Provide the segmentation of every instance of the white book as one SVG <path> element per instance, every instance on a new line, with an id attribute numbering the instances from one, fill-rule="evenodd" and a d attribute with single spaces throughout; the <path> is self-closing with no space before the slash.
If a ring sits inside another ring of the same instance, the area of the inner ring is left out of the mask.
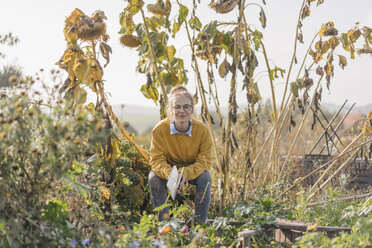
<path id="1" fill-rule="evenodd" d="M 173 200 L 175 200 L 177 190 L 181 180 L 183 174 L 184 168 L 184 166 L 182 169 L 180 174 L 178 174 L 178 170 L 177 166 L 173 166 L 173 167 L 166 185 L 170 193 Z"/>

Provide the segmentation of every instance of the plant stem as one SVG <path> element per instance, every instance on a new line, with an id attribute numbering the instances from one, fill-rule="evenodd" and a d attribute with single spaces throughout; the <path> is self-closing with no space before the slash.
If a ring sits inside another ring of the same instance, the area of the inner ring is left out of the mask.
<path id="1" fill-rule="evenodd" d="M 104 103 L 105 107 L 113 121 L 117 124 L 122 133 L 125 137 L 136 149 L 147 162 L 150 162 L 150 160 L 148 156 L 146 154 L 145 150 L 136 144 L 134 140 L 123 127 L 120 121 L 113 111 L 110 104 L 107 101 L 106 97 L 105 97 L 103 88 L 101 82 L 97 83 L 99 91 L 99 93 Z M 158 165 L 153 165 L 151 166 L 155 167 Z"/>
<path id="2" fill-rule="evenodd" d="M 312 187 L 310 190 L 310 192 L 314 191 L 316 187 L 326 175 L 335 164 L 337 160 L 335 160 L 323 173 L 320 177 Z M 342 151 L 340 155 L 342 155 L 356 142 L 361 138 L 363 134 L 361 132 L 346 148 Z"/>
<path id="3" fill-rule="evenodd" d="M 275 97 L 275 93 L 274 89 L 273 80 L 271 76 L 270 71 L 271 71 L 268 59 L 265 47 L 262 41 L 263 40 L 260 40 L 260 44 L 261 44 L 263 50 L 263 54 L 265 59 L 266 64 L 269 76 L 271 90 L 272 96 L 273 107 L 274 117 L 274 121 L 276 121 L 277 117 L 277 110 Z"/>
<path id="4" fill-rule="evenodd" d="M 309 201 L 314 197 L 316 193 L 326 186 L 330 181 L 333 178 L 347 165 L 349 164 L 349 162 L 356 156 L 360 149 L 359 147 L 358 149 L 354 151 L 352 155 L 340 166 L 339 167 L 323 184 L 312 193 L 311 194 L 307 200 L 308 201 Z M 328 170 L 331 166 L 327 169 Z M 313 186 L 312 190 L 314 188 Z"/>
<path id="5" fill-rule="evenodd" d="M 300 10 L 297 23 L 296 30 L 294 46 L 294 50 L 292 58 L 290 64 L 288 72 L 286 81 L 285 88 L 283 95 L 280 111 L 282 111 L 282 109 L 286 96 L 289 80 L 293 64 L 295 60 L 296 56 L 297 47 L 298 37 L 298 33 L 300 26 L 300 20 L 301 16 L 306 0 L 303 0 Z"/>
<path id="6" fill-rule="evenodd" d="M 296 134 L 294 139 L 290 147 L 287 155 L 285 160 L 282 165 L 282 167 L 278 176 L 278 178 L 280 178 L 284 170 L 286 164 L 288 160 L 292 153 L 294 146 L 296 143 L 300 133 L 301 132 L 306 118 L 311 108 L 310 107 L 313 103 L 319 87 L 324 74 L 319 78 L 319 79 L 313 95 L 311 101 L 310 101 L 302 120 Z M 287 172 L 290 173 L 293 167 L 293 162 Z"/>
<path id="7" fill-rule="evenodd" d="M 143 20 L 145 28 L 146 37 L 148 41 L 149 51 L 149 58 L 152 64 L 157 78 L 161 88 L 165 103 L 166 104 L 168 103 L 168 99 L 164 83 L 160 75 L 159 70 L 156 63 L 156 59 L 151 42 L 150 38 L 149 31 L 146 19 L 142 7 L 140 10 Z"/>
<path id="8" fill-rule="evenodd" d="M 280 198 L 299 183 L 303 181 L 315 173 L 324 168 L 331 163 L 348 154 L 356 149 L 360 148 L 360 147 L 369 143 L 372 142 L 372 139 L 370 139 L 357 146 L 352 148 L 349 149 L 351 150 L 345 151 L 345 150 L 340 153 L 337 157 L 329 161 L 324 164 L 303 177 L 299 180 L 295 182 L 279 196 Z"/>

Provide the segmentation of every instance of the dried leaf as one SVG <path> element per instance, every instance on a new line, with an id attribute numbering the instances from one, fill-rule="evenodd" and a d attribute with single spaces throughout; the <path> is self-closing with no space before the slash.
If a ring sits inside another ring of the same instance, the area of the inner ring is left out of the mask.
<path id="1" fill-rule="evenodd" d="M 328 43 L 333 50 L 338 46 L 340 42 L 339 41 L 338 37 L 335 36 L 331 37 L 328 41 Z"/>
<path id="2" fill-rule="evenodd" d="M 297 82 L 292 82 L 290 85 L 290 90 L 292 94 L 293 92 L 293 95 L 297 98 L 299 95 L 298 91 L 299 91 L 298 87 L 296 83 Z"/>
<path id="3" fill-rule="evenodd" d="M 366 122 L 364 123 L 362 128 L 362 132 L 365 137 L 367 137 L 372 134 L 372 112 L 369 112 Z"/>
<path id="4" fill-rule="evenodd" d="M 230 64 L 228 63 L 226 57 L 223 62 L 220 65 L 218 69 L 218 72 L 221 78 L 225 78 L 228 73 L 230 70 Z"/>
<path id="5" fill-rule="evenodd" d="M 349 30 L 347 33 L 348 36 L 351 42 L 353 43 L 360 37 L 361 33 L 362 32 L 358 29 L 354 30 Z"/>
<path id="6" fill-rule="evenodd" d="M 324 0 L 318 0 L 317 2 L 317 6 L 318 6 L 323 3 L 324 3 Z"/>
<path id="7" fill-rule="evenodd" d="M 338 55 L 339 57 L 339 64 L 342 69 L 344 69 L 344 68 L 347 64 L 347 60 L 344 56 L 340 55 Z"/>
<path id="8" fill-rule="evenodd" d="M 266 26 L 266 16 L 264 11 L 263 8 L 261 8 L 260 15 L 259 19 L 261 23 L 263 28 L 267 27 Z"/>
<path id="9" fill-rule="evenodd" d="M 150 85 L 145 84 L 143 85 L 142 86 L 140 90 L 146 98 L 151 99 L 152 99 L 156 104 L 159 99 L 159 94 L 157 89 L 154 85 L 154 83 Z"/>
<path id="10" fill-rule="evenodd" d="M 338 30 L 336 28 L 332 27 L 329 27 L 325 30 L 324 35 L 325 36 L 334 36 L 338 35 Z"/>
<path id="11" fill-rule="evenodd" d="M 301 18 L 303 19 L 309 16 L 311 12 L 309 6 L 310 5 L 305 5 L 302 12 Z"/>
<path id="12" fill-rule="evenodd" d="M 198 17 L 195 16 L 189 20 L 189 24 L 192 29 L 195 29 L 199 31 L 201 30 L 202 25 Z"/>
<path id="13" fill-rule="evenodd" d="M 326 24 L 322 25 L 322 26 L 318 33 L 320 38 L 322 38 L 322 36 L 323 36 L 326 29 L 327 29 L 327 25 Z"/>
<path id="14" fill-rule="evenodd" d="M 218 1 L 215 3 L 213 2 L 209 4 L 209 7 L 216 11 L 218 13 L 223 14 L 231 12 L 237 5 L 238 1 L 236 0 L 226 0 L 224 1 Z"/>
<path id="15" fill-rule="evenodd" d="M 107 66 L 110 61 L 110 55 L 112 52 L 112 51 L 111 47 L 107 44 L 103 42 L 101 42 L 100 45 L 100 50 L 103 57 L 105 58 L 106 62 L 104 66 L 105 67 Z"/>
<path id="16" fill-rule="evenodd" d="M 300 32 L 298 34 L 297 38 L 299 41 L 299 42 L 303 44 L 304 43 L 303 38 L 303 34 L 301 29 Z"/>
<path id="17" fill-rule="evenodd" d="M 323 68 L 320 66 L 318 66 L 316 70 L 316 74 L 320 75 L 321 77 L 324 73 Z"/>

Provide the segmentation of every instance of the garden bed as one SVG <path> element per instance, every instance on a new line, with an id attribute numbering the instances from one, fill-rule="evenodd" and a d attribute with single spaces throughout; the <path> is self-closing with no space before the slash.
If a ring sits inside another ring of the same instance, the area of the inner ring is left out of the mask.
<path id="1" fill-rule="evenodd" d="M 317 226 L 312 223 L 303 223 L 296 221 L 284 219 L 277 218 L 276 221 L 277 225 L 268 224 L 264 224 L 261 229 L 253 229 L 251 230 L 247 229 L 239 232 L 238 237 L 242 239 L 241 246 L 239 247 L 249 247 L 253 238 L 264 234 L 270 236 L 275 237 L 275 241 L 281 243 L 294 243 L 298 237 L 302 237 L 307 231 L 315 231 L 326 232 L 327 236 L 331 238 L 335 237 L 337 233 L 344 232 L 351 232 L 351 228 L 347 227 L 321 226 Z M 232 226 L 239 227 L 245 224 L 244 222 L 234 221 L 230 221 L 228 224 Z M 212 219 L 208 219 L 207 224 L 211 225 L 215 221 Z M 215 235 L 219 234 L 218 230 L 216 230 Z"/>

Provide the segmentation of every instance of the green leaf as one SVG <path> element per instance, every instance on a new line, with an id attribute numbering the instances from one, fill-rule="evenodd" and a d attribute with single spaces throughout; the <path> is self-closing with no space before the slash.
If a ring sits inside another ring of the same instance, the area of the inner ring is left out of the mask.
<path id="1" fill-rule="evenodd" d="M 159 98 L 159 94 L 157 88 L 152 84 L 148 86 L 147 84 L 143 84 L 140 90 L 146 98 L 151 99 L 152 99 L 156 104 Z"/>
<path id="2" fill-rule="evenodd" d="M 169 62 L 173 61 L 174 56 L 176 52 L 176 50 L 174 46 L 172 45 L 173 46 L 168 46 L 167 49 L 167 55 L 169 59 Z"/>
<path id="3" fill-rule="evenodd" d="M 119 22 L 122 27 L 123 27 L 127 26 L 125 24 L 125 15 L 123 11 L 121 14 L 120 12 L 120 18 Z"/>
<path id="4" fill-rule="evenodd" d="M 67 218 L 68 214 L 68 207 L 66 203 L 61 200 L 57 199 L 53 199 L 55 200 L 50 200 L 45 208 L 44 212 L 42 213 L 42 217 L 46 219 L 46 220 L 55 221 L 63 221 Z"/>
<path id="5" fill-rule="evenodd" d="M 280 75 L 283 79 L 285 71 L 285 70 L 278 67 L 274 67 L 276 68 L 270 70 L 269 77 L 270 75 L 271 80 L 275 80 L 274 79 L 279 77 L 278 74 L 279 71 L 280 73 Z"/>
<path id="6" fill-rule="evenodd" d="M 129 0 L 129 4 L 127 8 L 126 9 L 133 15 L 134 15 L 139 12 L 142 7 L 143 7 L 144 3 L 142 0 Z"/>
<path id="7" fill-rule="evenodd" d="M 255 47 L 256 52 L 260 47 L 260 42 L 263 37 L 262 33 L 257 30 L 254 31 L 254 32 L 249 35 L 252 36 L 253 34 L 253 40 Z"/>
<path id="8" fill-rule="evenodd" d="M 168 204 L 164 204 L 160 206 L 153 209 L 154 213 L 156 211 L 160 211 L 167 207 L 169 207 L 173 205 L 169 203 Z"/>
<path id="9" fill-rule="evenodd" d="M 158 43 L 154 49 L 155 57 L 159 59 L 161 59 L 164 55 L 165 57 L 166 51 L 167 53 L 166 49 L 167 50 L 165 46 L 164 47 L 163 43 Z"/>
<path id="10" fill-rule="evenodd" d="M 158 37 L 158 33 L 156 32 L 150 32 L 149 34 L 151 47 L 152 45 L 153 47 L 157 45 L 159 42 Z"/>
<path id="11" fill-rule="evenodd" d="M 77 182 L 76 179 L 77 178 L 73 175 L 68 173 L 66 173 L 62 176 L 66 181 L 68 183 L 78 192 L 85 198 L 86 198 L 88 197 L 88 193 L 91 191 L 91 187 L 82 184 Z"/>
<path id="12" fill-rule="evenodd" d="M 189 24 L 191 28 L 196 30 L 199 31 L 201 30 L 202 25 L 198 17 L 195 16 L 189 20 Z"/>
<path id="13" fill-rule="evenodd" d="M 178 22 L 175 21 L 173 24 L 172 33 L 172 37 L 175 38 L 175 36 L 180 29 L 180 24 L 179 26 Z"/>
<path id="14" fill-rule="evenodd" d="M 228 33 L 223 33 L 223 41 L 222 46 L 227 53 L 231 54 L 232 51 L 233 37 L 231 33 L 232 32 L 226 32 Z"/>
<path id="15" fill-rule="evenodd" d="M 178 82 L 181 82 L 183 84 L 187 84 L 188 80 L 187 74 L 187 70 L 180 70 L 177 76 L 178 80 Z"/>
<path id="16" fill-rule="evenodd" d="M 162 73 L 161 76 L 162 79 L 165 84 L 165 85 L 169 85 L 172 86 L 177 84 L 177 79 L 178 81 L 177 76 L 173 73 Z"/>
<path id="17" fill-rule="evenodd" d="M 267 27 L 266 26 L 266 18 L 265 13 L 262 7 L 260 13 L 260 17 L 259 19 L 261 23 L 263 28 Z"/>
<path id="18" fill-rule="evenodd" d="M 216 33 L 217 23 L 217 21 L 213 21 L 211 22 L 206 26 L 204 32 L 202 33 L 209 35 L 210 37 L 214 37 Z"/>
<path id="19" fill-rule="evenodd" d="M 144 40 L 145 36 L 146 38 L 146 33 L 145 28 L 143 24 L 138 24 L 136 27 L 136 32 L 138 36 L 141 40 Z"/>
<path id="20" fill-rule="evenodd" d="M 150 18 L 146 18 L 147 22 L 148 20 L 149 27 L 151 30 L 156 31 L 160 28 L 165 25 L 165 21 L 161 18 L 155 17 L 157 16 L 153 16 Z"/>
<path id="21" fill-rule="evenodd" d="M 299 95 L 298 91 L 299 89 L 296 83 L 297 82 L 292 82 L 290 85 L 290 89 L 291 93 L 293 93 L 295 97 L 298 97 Z"/>
<path id="22" fill-rule="evenodd" d="M 179 12 L 178 21 L 178 25 L 179 23 L 180 27 L 185 20 L 188 14 L 189 10 L 186 6 L 182 5 L 180 5 Z"/>

